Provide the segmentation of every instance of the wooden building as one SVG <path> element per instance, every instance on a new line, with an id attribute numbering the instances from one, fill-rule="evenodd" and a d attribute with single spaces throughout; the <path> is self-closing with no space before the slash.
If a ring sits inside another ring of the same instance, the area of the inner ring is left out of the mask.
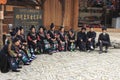
<path id="1" fill-rule="evenodd" d="M 43 10 L 43 23 L 47 28 L 48 30 L 51 23 L 54 23 L 55 24 L 57 29 L 58 29 L 60 25 L 64 25 L 66 30 L 70 30 L 68 29 L 72 28 L 76 30 L 78 26 L 78 11 L 79 3 L 78 1 L 80 0 L 37 0 L 42 2 L 43 3 L 39 3 L 37 4 L 29 0 L 30 1 L 26 0 L 8 0 L 6 5 L 4 5 L 4 13 L 3 28 L 3 32 L 8 32 L 8 24 L 12 24 L 14 23 L 13 16 L 14 15 L 13 10 L 14 7 L 21 8 L 26 8 L 41 9 Z"/>

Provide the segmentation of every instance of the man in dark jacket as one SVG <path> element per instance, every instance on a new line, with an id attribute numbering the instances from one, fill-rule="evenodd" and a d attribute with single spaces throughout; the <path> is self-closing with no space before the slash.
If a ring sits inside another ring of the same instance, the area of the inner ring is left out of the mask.
<path id="1" fill-rule="evenodd" d="M 99 36 L 98 41 L 98 45 L 100 49 L 100 55 L 103 51 L 103 47 L 105 46 L 105 53 L 107 53 L 108 47 L 109 47 L 111 43 L 110 42 L 110 38 L 108 32 L 107 34 L 107 30 L 104 26 L 102 29 L 102 32 Z"/>
<path id="2" fill-rule="evenodd" d="M 87 37 L 86 32 L 86 28 L 82 27 L 80 32 L 78 32 L 77 37 L 77 43 L 79 47 L 79 50 L 82 51 L 86 51 L 86 47 Z"/>
<path id="3" fill-rule="evenodd" d="M 95 32 L 93 27 L 90 27 L 90 31 L 88 32 L 87 33 L 87 50 L 94 50 L 95 48 L 95 44 L 96 32 Z"/>

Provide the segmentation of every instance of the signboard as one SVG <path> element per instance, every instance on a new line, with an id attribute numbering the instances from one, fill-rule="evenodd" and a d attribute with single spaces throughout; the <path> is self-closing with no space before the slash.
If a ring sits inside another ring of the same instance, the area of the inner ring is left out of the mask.
<path id="1" fill-rule="evenodd" d="M 26 9 L 20 8 L 14 8 L 14 26 L 16 27 L 23 26 L 26 32 L 27 31 L 28 31 L 31 25 L 37 26 L 35 27 L 38 28 L 38 26 L 42 25 L 42 10 L 30 9 L 28 9 L 24 8 Z"/>

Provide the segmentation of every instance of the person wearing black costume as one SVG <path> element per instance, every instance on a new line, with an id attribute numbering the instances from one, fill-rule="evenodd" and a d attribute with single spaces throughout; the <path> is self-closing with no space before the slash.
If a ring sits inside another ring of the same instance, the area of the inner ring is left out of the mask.
<path id="1" fill-rule="evenodd" d="M 68 50 L 70 51 L 74 51 L 76 47 L 76 44 L 75 33 L 72 29 L 70 29 L 68 35 Z"/>
<path id="2" fill-rule="evenodd" d="M 5 46 L 1 49 L 0 54 L 0 69 L 2 73 L 7 73 L 9 71 L 10 67 L 10 65 L 8 61 L 9 56 L 7 55 L 9 54 L 8 51 L 8 45 L 3 45 Z"/>
<path id="3" fill-rule="evenodd" d="M 31 63 L 28 63 L 32 61 L 30 60 L 29 59 L 28 54 L 25 48 L 24 42 L 22 42 L 22 38 L 21 33 L 22 28 L 17 27 L 16 29 L 16 33 L 13 39 L 16 38 L 18 38 L 20 41 L 20 45 L 18 47 L 20 52 L 24 58 L 24 60 L 22 57 L 22 61 L 23 61 L 25 65 L 29 65 Z"/>
<path id="4" fill-rule="evenodd" d="M 39 28 L 39 32 L 37 33 L 38 47 L 39 51 L 42 53 L 46 53 L 50 54 L 51 48 L 50 44 L 47 39 L 47 34 L 45 32 L 44 26 L 40 26 Z"/>
<path id="5" fill-rule="evenodd" d="M 86 47 L 87 37 L 86 32 L 86 28 L 82 27 L 80 32 L 77 33 L 77 43 L 79 47 L 79 50 L 82 51 L 86 51 Z"/>
<path id="6" fill-rule="evenodd" d="M 96 32 L 95 32 L 93 27 L 90 27 L 90 31 L 87 32 L 87 50 L 90 51 L 95 49 L 95 44 Z"/>
<path id="7" fill-rule="evenodd" d="M 24 29 L 21 25 L 20 27 L 20 31 L 21 41 L 24 46 L 28 45 L 27 44 L 27 41 L 25 37 Z"/>
<path id="8" fill-rule="evenodd" d="M 50 29 L 47 33 L 47 36 L 48 40 L 52 47 L 52 52 L 54 52 L 58 51 L 58 46 L 57 37 L 57 33 L 55 31 L 55 25 L 52 23 L 51 22 Z"/>
<path id="9" fill-rule="evenodd" d="M 25 54 L 28 60 L 28 62 L 31 62 L 32 60 L 30 57 L 30 52 L 28 50 L 28 46 L 26 38 L 25 39 L 24 28 L 21 26 L 19 27 L 20 31 L 20 35 L 19 33 L 20 37 L 21 45 L 21 49 Z"/>
<path id="10" fill-rule="evenodd" d="M 28 45 L 30 50 L 32 60 L 33 59 L 35 59 L 36 58 L 35 53 L 37 46 L 37 36 L 35 27 L 32 25 L 30 29 L 30 31 L 27 36 Z"/>
<path id="11" fill-rule="evenodd" d="M 108 51 L 108 48 L 111 44 L 109 34 L 108 35 L 106 27 L 103 27 L 102 30 L 102 32 L 99 36 L 98 41 L 98 45 L 100 49 L 100 53 L 99 51 L 100 55 L 103 51 L 103 47 L 105 46 L 105 53 L 109 52 Z"/>
<path id="12" fill-rule="evenodd" d="M 67 49 L 68 42 L 67 41 L 67 35 L 65 34 L 64 27 L 62 25 L 59 30 L 58 37 L 59 47 L 59 51 L 66 51 Z"/>

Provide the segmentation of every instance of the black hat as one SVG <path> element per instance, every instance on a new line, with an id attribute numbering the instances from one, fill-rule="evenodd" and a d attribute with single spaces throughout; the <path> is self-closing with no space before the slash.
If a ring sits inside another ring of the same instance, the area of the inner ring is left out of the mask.
<path id="1" fill-rule="evenodd" d="M 21 31 L 23 28 L 22 26 L 19 27 Z"/>
<path id="2" fill-rule="evenodd" d="M 31 30 L 36 27 L 33 25 L 32 25 L 30 29 Z"/>
<path id="3" fill-rule="evenodd" d="M 82 27 L 81 30 L 86 30 L 86 28 L 84 27 Z"/>
<path id="4" fill-rule="evenodd" d="M 61 25 L 59 30 L 60 30 L 65 27 L 62 26 Z"/>
<path id="5" fill-rule="evenodd" d="M 14 38 L 13 40 L 13 44 L 14 43 L 20 40 L 19 38 Z"/>
<path id="6" fill-rule="evenodd" d="M 39 27 L 39 31 L 41 27 L 42 28 L 44 29 L 42 30 L 46 30 L 46 28 L 42 25 L 40 26 Z"/>
<path id="7" fill-rule="evenodd" d="M 74 33 L 74 30 L 72 29 L 70 29 L 70 32 Z"/>
<path id="8" fill-rule="evenodd" d="M 16 30 L 16 33 L 21 29 L 18 27 L 17 26 L 15 32 Z"/>
<path id="9" fill-rule="evenodd" d="M 107 29 L 106 27 L 102 27 L 102 31 L 104 30 L 108 30 Z"/>
<path id="10" fill-rule="evenodd" d="M 40 28 L 38 29 L 43 28 L 45 27 L 42 25 L 38 27 Z"/>
<path id="11" fill-rule="evenodd" d="M 15 36 L 16 32 L 15 27 L 14 29 L 13 27 L 12 32 L 10 32 L 11 36 Z"/>
<path id="12" fill-rule="evenodd" d="M 50 28 L 51 30 L 54 26 L 55 27 L 53 22 L 52 24 L 51 22 Z"/>

